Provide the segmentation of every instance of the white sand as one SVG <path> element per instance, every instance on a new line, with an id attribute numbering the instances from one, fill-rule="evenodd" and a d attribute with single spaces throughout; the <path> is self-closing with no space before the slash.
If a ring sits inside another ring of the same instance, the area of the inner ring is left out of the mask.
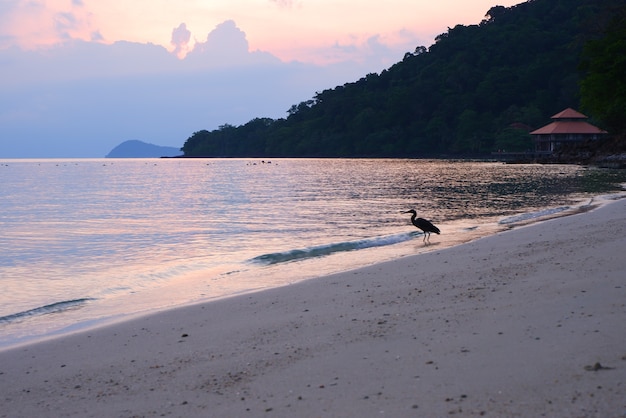
<path id="1" fill-rule="evenodd" d="M 475 416 L 626 417 L 626 199 L 593 211 L 520 228 L 463 245 L 267 291 L 181 308 L 0 353 L 0 417 L 133 417 L 137 416 L 312 417 L 416 417 Z M 446 236 L 433 237 L 433 247 Z"/>

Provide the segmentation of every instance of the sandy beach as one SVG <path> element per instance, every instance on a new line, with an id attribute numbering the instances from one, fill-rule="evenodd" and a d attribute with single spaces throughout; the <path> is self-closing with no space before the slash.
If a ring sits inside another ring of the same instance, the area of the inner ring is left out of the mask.
<path id="1" fill-rule="evenodd" d="M 0 352 L 0 417 L 210 417 L 442 417 L 446 416 L 535 417 L 626 417 L 626 198 L 591 211 L 518 228 L 452 248 L 437 250 L 437 242 L 447 239 L 445 234 L 431 238 L 431 252 L 373 266 L 265 291 L 185 307 Z M 416 249 L 425 244 L 416 238 Z"/>

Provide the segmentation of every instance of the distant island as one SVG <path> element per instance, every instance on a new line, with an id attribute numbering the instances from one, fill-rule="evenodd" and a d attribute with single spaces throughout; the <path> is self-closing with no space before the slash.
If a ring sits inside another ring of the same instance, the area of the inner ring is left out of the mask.
<path id="1" fill-rule="evenodd" d="M 113 148 L 104 158 L 149 158 L 172 157 L 178 156 L 182 154 L 180 149 L 175 147 L 161 146 L 144 142 L 139 140 L 128 140 Z"/>

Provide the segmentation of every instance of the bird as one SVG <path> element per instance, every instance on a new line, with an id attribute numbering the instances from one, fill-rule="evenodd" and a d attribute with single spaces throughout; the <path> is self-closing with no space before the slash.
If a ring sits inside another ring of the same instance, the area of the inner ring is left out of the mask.
<path id="1" fill-rule="evenodd" d="M 411 220 L 412 224 L 419 229 L 423 231 L 424 235 L 423 241 L 429 241 L 431 232 L 432 233 L 440 234 L 440 229 L 427 220 L 422 218 L 417 218 L 417 214 L 415 210 L 411 208 L 411 210 L 401 213 L 412 213 Z"/>

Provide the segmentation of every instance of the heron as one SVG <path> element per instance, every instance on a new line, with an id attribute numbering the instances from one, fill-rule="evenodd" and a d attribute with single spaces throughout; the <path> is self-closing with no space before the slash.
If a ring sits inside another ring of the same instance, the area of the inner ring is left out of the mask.
<path id="1" fill-rule="evenodd" d="M 411 220 L 412 224 L 419 229 L 423 231 L 424 237 L 423 241 L 429 241 L 431 232 L 432 233 L 440 234 L 440 230 L 428 220 L 421 218 L 417 218 L 417 214 L 415 210 L 411 208 L 411 210 L 401 213 L 412 213 Z"/>

